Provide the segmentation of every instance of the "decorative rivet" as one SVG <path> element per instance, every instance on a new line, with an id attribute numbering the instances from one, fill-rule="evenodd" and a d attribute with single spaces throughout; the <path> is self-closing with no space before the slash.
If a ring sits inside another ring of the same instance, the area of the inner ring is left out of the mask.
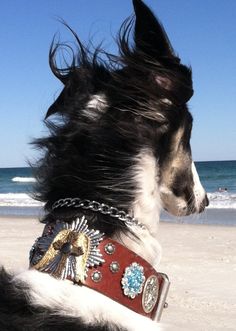
<path id="1" fill-rule="evenodd" d="M 106 253 L 110 255 L 114 254 L 115 250 L 115 245 L 111 243 L 109 243 L 105 245 L 105 249 L 104 247 Z"/>
<path id="2" fill-rule="evenodd" d="M 72 244 L 69 242 L 64 243 L 61 247 L 61 249 L 60 249 L 63 254 L 67 254 L 71 253 L 71 252 L 73 248 Z"/>
<path id="3" fill-rule="evenodd" d="M 91 276 L 92 280 L 95 282 L 100 282 L 102 278 L 102 273 L 99 271 L 94 271 Z"/>
<path id="4" fill-rule="evenodd" d="M 111 272 L 113 273 L 117 273 L 120 269 L 120 266 L 118 262 L 114 261 L 110 264 L 110 266 L 109 267 Z"/>

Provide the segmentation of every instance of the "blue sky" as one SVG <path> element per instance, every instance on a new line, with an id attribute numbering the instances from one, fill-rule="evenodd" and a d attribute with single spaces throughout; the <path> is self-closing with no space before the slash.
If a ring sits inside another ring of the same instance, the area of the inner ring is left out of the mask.
<path id="1" fill-rule="evenodd" d="M 45 133 L 45 129 L 42 124 L 42 120 L 47 109 L 60 91 L 61 85 L 51 73 L 48 64 L 48 49 L 54 34 L 59 33 L 63 41 L 72 40 L 65 28 L 58 22 L 57 17 L 63 18 L 79 35 L 85 41 L 92 35 L 95 43 L 102 40 L 109 51 L 115 50 L 113 39 L 122 21 L 133 12 L 131 0 L 43 0 L 39 1 L 23 0 L 2 0 L 0 4 L 1 15 L 0 26 L 0 38 L 1 44 L 0 61 L 1 65 L 0 94 L 0 167 L 11 167 L 25 166 L 27 159 L 33 159 L 38 157 L 38 152 L 34 152 L 28 144 L 33 137 L 39 137 Z M 146 0 L 163 23 L 173 45 L 183 62 L 192 66 L 195 94 L 189 104 L 194 120 L 192 140 L 193 155 L 195 160 L 215 160 L 236 159 L 236 24 L 235 20 L 236 10 L 236 0 L 223 0 Z"/>

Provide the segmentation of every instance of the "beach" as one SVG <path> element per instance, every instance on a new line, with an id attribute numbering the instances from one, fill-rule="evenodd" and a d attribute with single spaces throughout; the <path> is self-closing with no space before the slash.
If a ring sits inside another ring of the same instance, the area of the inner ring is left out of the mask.
<path id="1" fill-rule="evenodd" d="M 173 324 L 174 320 L 176 325 L 183 328 L 183 330 L 200 331 L 236 331 L 236 244 L 236 228 L 232 227 L 205 225 L 190 225 L 182 224 L 160 223 L 159 239 L 163 249 L 163 254 L 160 266 L 160 271 L 164 272 L 169 276 L 171 283 L 168 299 L 168 308 L 164 311 L 161 322 Z"/>
<path id="2" fill-rule="evenodd" d="M 232 331 L 236 329 L 236 244 L 236 227 L 225 226 L 186 224 L 177 224 L 161 222 L 159 230 L 159 240 L 163 249 L 163 254 L 159 271 L 164 272 L 169 276 L 171 283 L 168 299 L 168 308 L 164 310 L 161 323 L 173 325 L 173 331 L 177 327 L 184 330 L 201 331 L 221 331 L 225 330 Z M 0 217 L 0 262 L 9 270 L 20 272 L 28 267 L 28 253 L 33 242 L 41 234 L 43 227 L 36 218 L 19 218 L 18 217 Z"/>

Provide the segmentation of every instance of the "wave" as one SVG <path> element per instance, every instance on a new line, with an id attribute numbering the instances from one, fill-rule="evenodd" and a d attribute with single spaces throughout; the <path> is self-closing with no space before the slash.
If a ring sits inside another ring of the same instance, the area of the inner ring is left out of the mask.
<path id="1" fill-rule="evenodd" d="M 8 193 L 6 194 L 0 194 L 0 206 L 9 207 L 36 207 L 41 206 L 44 204 L 40 202 L 35 200 L 25 193 Z"/>
<path id="2" fill-rule="evenodd" d="M 15 177 L 11 179 L 13 182 L 18 182 L 25 183 L 36 182 L 36 179 L 32 177 Z"/>
<path id="3" fill-rule="evenodd" d="M 8 193 L 6 194 L 0 194 L 0 206 L 19 207 L 32 207 L 43 206 L 43 203 L 35 200 L 25 193 Z M 208 193 L 208 197 L 210 201 L 210 204 L 208 208 L 211 208 L 215 209 L 220 208 L 227 209 L 236 209 L 236 193 L 230 194 L 232 193 L 224 192 L 215 192 L 213 193 Z"/>
<path id="4" fill-rule="evenodd" d="M 236 209 L 236 193 L 220 192 L 216 192 L 212 193 L 208 193 L 208 197 L 210 201 L 209 209 L 210 208 L 229 208 Z"/>

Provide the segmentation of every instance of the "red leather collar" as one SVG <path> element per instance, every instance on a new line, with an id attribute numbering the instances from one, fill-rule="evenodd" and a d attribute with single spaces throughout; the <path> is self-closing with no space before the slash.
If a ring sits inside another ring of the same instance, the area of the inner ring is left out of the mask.
<path id="1" fill-rule="evenodd" d="M 154 320 L 159 320 L 164 306 L 169 286 L 169 281 L 166 275 L 158 272 L 144 259 L 118 242 L 106 237 L 97 230 L 89 229 L 86 218 L 82 217 L 69 224 L 64 222 L 59 221 L 53 224 L 46 224 L 42 237 L 38 238 L 32 248 L 30 254 L 30 263 L 31 267 L 37 270 L 48 273 L 57 278 L 70 280 L 79 285 L 84 285 L 101 293 L 141 315 L 148 317 Z"/>
<path id="2" fill-rule="evenodd" d="M 98 247 L 103 255 L 105 262 L 95 268 L 89 268 L 88 276 L 83 284 L 107 296 L 139 314 L 143 315 L 152 319 L 156 319 L 157 308 L 160 301 L 164 279 L 162 273 L 158 273 L 148 262 L 132 251 L 115 241 L 109 238 L 105 238 L 99 245 Z M 145 279 L 141 293 L 134 298 L 133 299 L 124 294 L 121 282 L 125 272 L 125 269 L 134 263 L 137 263 L 138 265 L 143 267 L 143 272 Z M 145 311 L 145 299 L 149 307 L 153 304 L 150 312 Z M 108 252 L 107 247 L 114 247 L 114 251 L 112 254 Z M 157 281 L 154 285 L 152 280 L 156 280 Z M 148 285 L 148 281 L 153 283 Z M 150 289 L 151 286 L 155 288 Z M 153 299 L 153 303 L 150 303 Z M 112 270 L 112 265 L 114 270 Z"/>

